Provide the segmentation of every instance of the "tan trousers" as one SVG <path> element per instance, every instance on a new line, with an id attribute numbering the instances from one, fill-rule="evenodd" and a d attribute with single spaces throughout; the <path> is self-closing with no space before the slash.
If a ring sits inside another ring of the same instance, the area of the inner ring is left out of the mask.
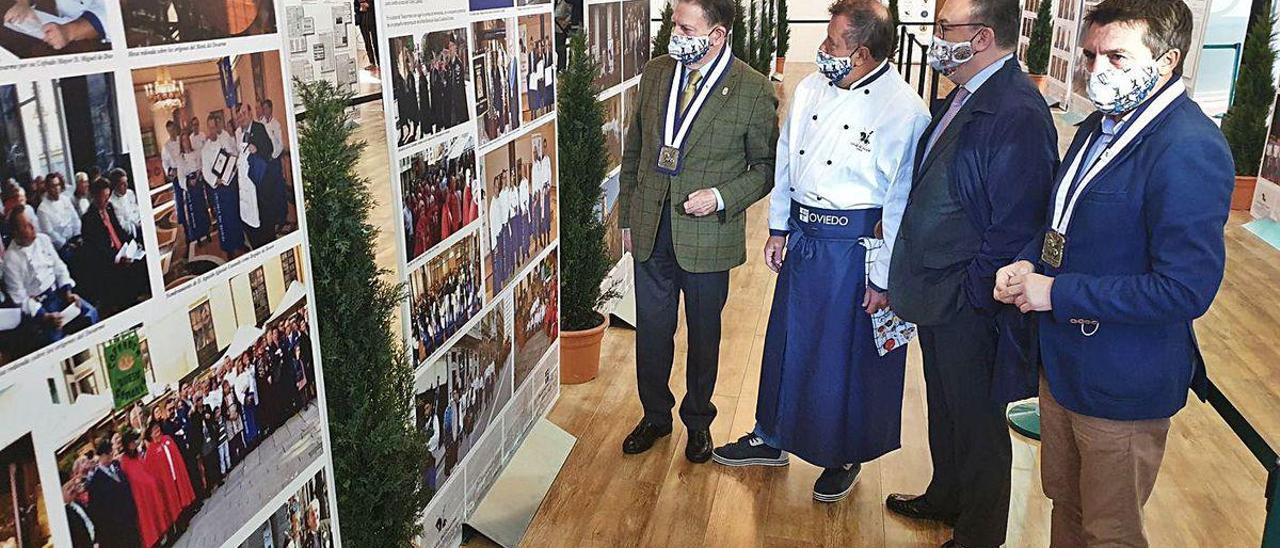
<path id="1" fill-rule="evenodd" d="M 1053 502 L 1051 529 L 1051 548 L 1104 547 L 1148 547 L 1143 525 L 1143 507 L 1151 495 L 1163 457 L 1170 419 L 1119 421 L 1086 416 L 1066 410 L 1053 398 L 1046 380 L 1041 376 L 1039 392 L 1042 437 L 1041 476 L 1044 492 Z"/>

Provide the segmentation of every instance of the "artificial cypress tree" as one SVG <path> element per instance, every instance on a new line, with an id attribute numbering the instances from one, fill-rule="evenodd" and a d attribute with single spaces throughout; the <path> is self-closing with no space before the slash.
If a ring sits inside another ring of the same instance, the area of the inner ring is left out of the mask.
<path id="1" fill-rule="evenodd" d="M 890 14 L 894 27 L 896 36 L 898 31 L 897 30 L 900 23 L 899 10 L 897 0 L 889 0 L 887 8 Z"/>
<path id="2" fill-rule="evenodd" d="M 774 32 L 774 10 L 773 0 L 762 0 L 760 20 L 760 35 L 758 41 L 758 48 L 755 69 L 765 75 L 770 75 L 770 67 L 775 49 Z"/>
<path id="3" fill-rule="evenodd" d="M 605 136 L 602 129 L 604 114 L 593 86 L 599 69 L 595 61 L 587 52 L 586 40 L 580 32 L 570 36 L 568 64 L 559 77 L 558 118 L 558 141 L 560 162 L 559 207 L 561 217 L 560 282 L 561 319 L 566 330 L 577 331 L 587 330 L 600 325 L 604 318 L 595 311 L 611 294 L 602 290 L 601 285 L 612 266 L 605 242 L 606 228 L 596 211 L 603 192 L 602 185 L 607 173 Z"/>
<path id="4" fill-rule="evenodd" d="M 1043 75 L 1047 73 L 1050 56 L 1050 41 L 1052 30 L 1052 0 L 1040 0 L 1026 53 L 1027 73 L 1034 75 Z"/>
<path id="5" fill-rule="evenodd" d="M 745 22 L 745 10 L 741 0 L 735 0 L 735 16 L 732 25 L 732 52 L 734 56 L 746 63 L 750 57 L 747 51 L 747 40 L 748 34 Z"/>
<path id="6" fill-rule="evenodd" d="M 789 51 L 789 41 L 790 35 L 787 0 L 777 0 L 777 56 L 780 58 L 785 58 Z M 897 0 L 890 0 L 893 2 Z"/>
<path id="7" fill-rule="evenodd" d="M 1266 136 L 1269 109 L 1276 96 L 1272 72 L 1277 54 L 1271 44 L 1274 34 L 1275 19 L 1272 15 L 1272 1 L 1261 3 L 1252 18 L 1254 22 L 1246 37 L 1233 101 L 1222 122 L 1221 129 L 1231 147 L 1237 176 L 1257 176 Z"/>
<path id="8" fill-rule="evenodd" d="M 325 360 L 325 393 L 329 416 L 338 508 L 344 544 L 351 547 L 408 548 L 420 529 L 419 520 L 430 496 L 422 479 L 422 467 L 428 458 L 427 441 L 412 425 L 413 367 L 398 340 L 393 319 L 404 297 L 403 286 L 385 282 L 386 272 L 375 265 L 374 255 L 376 230 L 368 221 L 372 201 L 365 180 L 355 169 L 365 143 L 353 140 L 355 127 L 346 106 L 352 94 L 324 81 L 309 83 L 295 82 L 307 114 L 298 131 L 302 168 L 321 353 Z"/>
<path id="9" fill-rule="evenodd" d="M 759 28 L 757 18 L 757 5 L 756 0 L 750 0 L 747 24 L 748 30 L 747 51 L 743 61 L 753 68 L 758 65 L 759 46 L 757 39 Z"/>
<path id="10" fill-rule="evenodd" d="M 652 49 L 651 58 L 655 58 L 668 54 L 668 47 L 673 27 L 673 7 L 672 2 L 677 0 L 670 0 L 664 7 L 661 13 L 661 21 L 659 29 L 652 39 Z"/>

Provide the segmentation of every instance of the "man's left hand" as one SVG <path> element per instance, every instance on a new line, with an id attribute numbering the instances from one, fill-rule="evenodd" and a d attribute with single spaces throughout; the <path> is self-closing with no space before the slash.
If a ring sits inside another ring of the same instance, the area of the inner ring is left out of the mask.
<path id="1" fill-rule="evenodd" d="M 868 314 L 873 314 L 885 308 L 889 307 L 889 297 L 887 292 L 880 292 L 867 286 L 862 304 Z"/>
<path id="2" fill-rule="evenodd" d="M 701 217 L 709 215 L 716 212 L 718 208 L 718 204 L 715 193 L 709 189 L 702 189 L 689 194 L 683 205 L 685 213 L 697 217 Z"/>
<path id="3" fill-rule="evenodd" d="M 1022 313 L 1052 311 L 1052 288 L 1055 278 L 1035 273 L 1028 273 L 1012 277 L 1009 281 L 1005 294 L 1014 298 L 1012 304 L 1018 307 Z"/>
<path id="4" fill-rule="evenodd" d="M 55 50 L 60 50 L 66 47 L 71 41 L 67 31 L 62 24 L 48 23 L 42 26 L 43 34 L 43 41 Z"/>

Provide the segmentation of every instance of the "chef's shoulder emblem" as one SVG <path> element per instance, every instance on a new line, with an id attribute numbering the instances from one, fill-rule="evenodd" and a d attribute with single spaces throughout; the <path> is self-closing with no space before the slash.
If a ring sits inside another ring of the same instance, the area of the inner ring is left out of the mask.
<path id="1" fill-rule="evenodd" d="M 874 130 L 861 130 L 856 132 L 857 136 L 852 143 L 854 148 L 862 152 L 870 152 L 871 148 L 871 139 L 874 133 Z"/>

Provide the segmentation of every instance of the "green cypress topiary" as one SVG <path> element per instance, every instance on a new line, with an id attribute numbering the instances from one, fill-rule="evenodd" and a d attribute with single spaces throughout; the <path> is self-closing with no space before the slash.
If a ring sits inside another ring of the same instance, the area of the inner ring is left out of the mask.
<path id="1" fill-rule="evenodd" d="M 602 185 L 607 173 L 607 151 L 602 127 L 604 117 L 602 105 L 597 101 L 594 83 L 599 67 L 587 52 L 586 40 L 580 32 L 570 36 L 568 64 L 559 77 L 558 118 L 558 152 L 560 160 L 559 203 L 561 235 L 560 264 L 560 295 L 561 319 L 566 330 L 579 331 L 594 328 L 604 319 L 595 311 L 611 294 L 602 290 L 601 285 L 613 265 L 609 258 L 605 240 L 606 227 L 596 211 L 603 192 Z"/>
<path id="2" fill-rule="evenodd" d="M 668 47 L 673 27 L 673 7 L 672 2 L 677 0 L 670 0 L 664 7 L 661 13 L 661 22 L 658 30 L 652 40 L 652 49 L 651 58 L 656 58 L 663 55 L 667 55 L 668 51 Z"/>
<path id="3" fill-rule="evenodd" d="M 1260 11 L 1253 16 L 1254 24 L 1248 31 L 1245 41 L 1233 101 L 1222 122 L 1221 129 L 1231 147 L 1237 176 L 1257 176 L 1267 132 L 1268 111 L 1276 96 L 1276 91 L 1272 75 L 1277 53 L 1272 46 L 1275 20 L 1271 11 L 1272 2 L 1268 1 L 1259 6 Z"/>
<path id="4" fill-rule="evenodd" d="M 419 521 L 431 494 L 422 480 L 422 467 L 427 458 L 427 440 L 411 425 L 413 369 L 396 334 L 395 314 L 404 298 L 404 287 L 384 282 L 387 272 L 376 267 L 374 253 L 377 230 L 368 221 L 372 203 L 366 181 L 355 169 L 365 143 L 353 141 L 354 126 L 347 105 L 353 94 L 324 81 L 305 83 L 294 82 L 307 114 L 298 130 L 321 354 L 324 358 L 325 392 L 329 418 L 338 508 L 344 544 L 351 547 L 408 548 L 421 529 Z"/>
<path id="5" fill-rule="evenodd" d="M 781 58 L 785 58 L 789 51 L 789 41 L 790 35 L 787 0 L 777 0 L 777 56 Z"/>
<path id="6" fill-rule="evenodd" d="M 1050 58 L 1050 42 L 1052 31 L 1052 0 L 1040 0 L 1026 53 L 1027 72 L 1031 75 L 1046 75 Z"/>
<path id="7" fill-rule="evenodd" d="M 745 22 L 746 12 L 741 0 L 735 0 L 735 17 L 732 26 L 732 52 L 735 57 L 745 62 L 749 61 L 750 56 L 747 50 L 747 41 L 748 33 Z"/>
<path id="8" fill-rule="evenodd" d="M 769 76 L 775 49 L 774 29 L 775 21 L 773 0 L 762 0 L 760 19 L 760 35 L 758 41 L 758 49 L 755 67 L 758 72 Z"/>

